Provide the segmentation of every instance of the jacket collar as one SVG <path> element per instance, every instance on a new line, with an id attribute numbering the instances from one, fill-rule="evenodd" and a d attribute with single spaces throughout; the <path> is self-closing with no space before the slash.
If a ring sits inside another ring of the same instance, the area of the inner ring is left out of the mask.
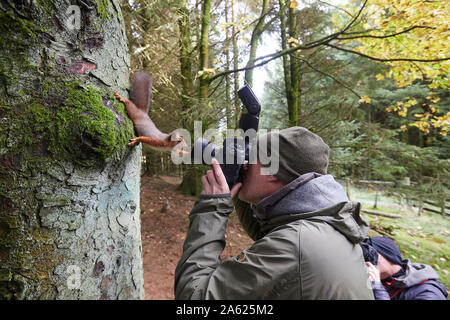
<path id="1" fill-rule="evenodd" d="M 408 259 L 403 260 L 402 269 L 397 273 L 383 280 L 384 285 L 389 287 L 400 288 L 407 288 L 418 284 L 427 280 L 433 279 L 437 279 L 440 277 L 433 268 L 428 265 L 419 263 L 413 263 Z"/>
<path id="2" fill-rule="evenodd" d="M 275 204 L 285 197 L 289 193 L 293 191 L 315 178 L 322 176 L 323 175 L 316 173 L 312 172 L 308 173 L 302 175 L 296 179 L 289 183 L 273 194 L 263 199 L 254 207 L 254 211 L 255 211 L 258 218 L 264 217 L 268 211 L 275 206 Z"/>
<path id="3" fill-rule="evenodd" d="M 308 173 L 299 177 L 272 195 L 261 200 L 256 206 L 252 206 L 255 218 L 259 221 L 261 231 L 263 236 L 275 228 L 302 219 L 312 220 L 327 223 L 344 235 L 353 243 L 358 243 L 367 237 L 367 233 L 369 228 L 368 222 L 360 216 L 360 204 L 356 202 L 350 202 L 346 196 L 345 191 L 339 183 L 337 183 L 331 175 L 322 175 L 315 173 Z"/>
<path id="4" fill-rule="evenodd" d="M 257 218 L 261 220 L 267 220 L 282 215 L 305 214 L 319 210 L 339 203 L 348 202 L 348 199 L 342 186 L 333 179 L 332 175 L 323 175 L 311 172 L 300 176 L 296 179 L 279 190 L 275 193 L 261 200 L 254 208 L 254 212 Z"/>

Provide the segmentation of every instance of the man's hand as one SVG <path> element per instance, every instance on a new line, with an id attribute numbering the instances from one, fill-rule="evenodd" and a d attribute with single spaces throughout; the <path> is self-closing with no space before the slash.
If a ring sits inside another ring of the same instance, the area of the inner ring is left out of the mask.
<path id="1" fill-rule="evenodd" d="M 206 175 L 201 177 L 203 188 L 201 194 L 211 195 L 209 194 L 224 194 L 231 193 L 232 199 L 242 185 L 242 183 L 237 183 L 230 191 L 224 175 L 220 166 L 219 162 L 214 158 L 212 160 L 212 170 L 208 170 Z"/>
<path id="2" fill-rule="evenodd" d="M 377 267 L 375 267 L 372 263 L 368 262 L 365 263 L 365 264 L 367 268 L 369 275 L 369 279 L 374 282 L 381 282 L 380 277 L 380 273 Z"/>

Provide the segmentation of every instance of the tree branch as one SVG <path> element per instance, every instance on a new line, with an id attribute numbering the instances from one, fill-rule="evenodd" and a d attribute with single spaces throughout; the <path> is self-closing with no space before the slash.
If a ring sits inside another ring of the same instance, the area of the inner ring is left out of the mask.
<path id="1" fill-rule="evenodd" d="M 348 49 L 347 49 L 340 47 L 327 43 L 323 45 L 325 45 L 336 49 L 342 51 L 354 54 L 373 60 L 383 62 L 405 61 L 424 62 L 436 62 L 450 60 L 450 57 L 435 59 L 430 59 L 410 58 L 393 58 L 389 59 L 373 57 L 359 52 Z"/>
<path id="2" fill-rule="evenodd" d="M 400 32 L 395 33 L 388 35 L 379 36 L 373 35 L 362 35 L 351 37 L 346 37 L 342 38 L 338 37 L 335 39 L 340 40 L 347 40 L 363 38 L 373 38 L 382 39 L 396 36 L 401 34 L 406 33 L 414 29 L 420 28 L 429 29 L 434 29 L 434 27 L 420 26 L 413 26 L 411 27 L 406 29 Z M 346 33 L 343 34 L 347 35 Z"/>
<path id="3" fill-rule="evenodd" d="M 357 15 L 347 24 L 345 28 L 340 31 L 330 35 L 324 37 L 318 40 L 312 42 L 305 45 L 300 45 L 271 54 L 259 57 L 254 60 L 254 62 L 261 60 L 265 60 L 260 63 L 256 64 L 249 67 L 241 68 L 233 70 L 229 70 L 222 72 L 218 73 L 209 79 L 210 83 L 218 78 L 232 73 L 249 70 L 266 64 L 271 61 L 276 59 L 284 55 L 292 53 L 299 50 L 305 50 L 313 48 L 321 45 L 326 44 L 332 40 L 336 39 L 339 35 L 344 34 L 357 20 L 361 14 L 366 5 L 368 0 L 365 0 Z"/>
<path id="4" fill-rule="evenodd" d="M 323 1 L 321 1 L 319 0 L 318 2 L 323 4 L 326 5 L 333 7 L 344 12 L 350 16 L 350 17 L 354 18 L 354 17 L 351 13 L 344 9 L 338 6 L 336 6 L 327 2 Z"/>
<path id="5" fill-rule="evenodd" d="M 321 74 L 330 78 L 337 83 L 343 87 L 350 91 L 360 99 L 361 99 L 361 96 L 356 92 L 348 86 L 333 76 L 322 71 L 314 67 L 306 60 L 299 58 L 298 59 L 306 63 L 308 67 Z"/>
<path id="6" fill-rule="evenodd" d="M 366 6 L 368 0 L 365 0 L 358 13 L 346 26 L 345 28 L 340 31 L 304 45 L 300 45 L 259 57 L 254 60 L 254 63 L 263 59 L 260 63 L 247 67 L 224 71 L 216 74 L 212 77 L 208 79 L 210 83 L 218 78 L 229 74 L 248 70 L 262 66 L 278 58 L 299 50 L 308 50 L 323 45 L 342 51 L 358 55 L 375 61 L 384 62 L 404 61 L 413 62 L 436 62 L 450 60 L 450 57 L 435 59 L 405 58 L 395 58 L 389 59 L 373 57 L 362 53 L 330 44 L 331 40 L 348 40 L 360 38 L 377 38 L 379 39 L 393 37 L 410 31 L 417 28 L 431 28 L 433 27 L 419 26 L 413 26 L 400 32 L 388 35 L 381 36 L 369 35 L 363 35 L 363 34 L 377 29 L 351 32 L 346 32 L 357 20 Z M 342 34 L 347 36 L 351 34 L 360 34 L 359 36 L 347 37 L 340 37 Z M 340 82 L 335 79 L 334 80 L 339 83 Z M 355 93 L 359 98 L 359 95 L 354 92 Z"/>
<path id="7" fill-rule="evenodd" d="M 363 4 L 357 14 L 347 26 L 340 32 L 341 34 L 348 30 L 357 20 L 366 6 L 366 5 L 368 1 L 369 0 L 365 0 Z"/>

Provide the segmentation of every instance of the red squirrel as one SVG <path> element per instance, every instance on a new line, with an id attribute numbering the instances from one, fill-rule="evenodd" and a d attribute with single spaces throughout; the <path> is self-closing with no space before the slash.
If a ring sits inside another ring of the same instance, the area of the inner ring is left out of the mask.
<path id="1" fill-rule="evenodd" d="M 151 78 L 147 73 L 140 71 L 135 74 L 132 83 L 130 95 L 130 100 L 123 98 L 116 92 L 113 93 L 120 101 L 124 103 L 129 117 L 132 121 L 136 130 L 138 137 L 130 140 L 127 146 L 132 146 L 139 142 L 145 143 L 153 149 L 160 151 L 170 151 L 179 144 L 182 146 L 186 146 L 184 139 L 175 131 L 168 134 L 161 132 L 155 125 L 148 115 L 151 99 L 151 92 L 152 82 Z M 187 152 L 180 150 L 180 155 Z"/>

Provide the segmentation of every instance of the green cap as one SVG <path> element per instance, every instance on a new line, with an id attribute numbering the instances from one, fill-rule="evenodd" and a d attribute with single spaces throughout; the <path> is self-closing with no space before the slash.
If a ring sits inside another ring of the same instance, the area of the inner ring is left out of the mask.
<path id="1" fill-rule="evenodd" d="M 297 126 L 277 131 L 272 131 L 260 137 L 257 142 L 258 158 L 261 163 L 265 168 L 273 165 L 265 159 L 260 158 L 261 153 L 260 148 L 267 149 L 263 154 L 267 153 L 268 159 L 275 161 L 279 161 L 279 167 L 278 172 L 274 174 L 279 180 L 288 183 L 294 180 L 304 173 L 315 172 L 321 174 L 327 174 L 328 162 L 330 149 L 326 143 L 317 135 L 305 128 Z M 271 144 L 276 141 L 278 136 L 279 145 L 278 149 Z"/>

